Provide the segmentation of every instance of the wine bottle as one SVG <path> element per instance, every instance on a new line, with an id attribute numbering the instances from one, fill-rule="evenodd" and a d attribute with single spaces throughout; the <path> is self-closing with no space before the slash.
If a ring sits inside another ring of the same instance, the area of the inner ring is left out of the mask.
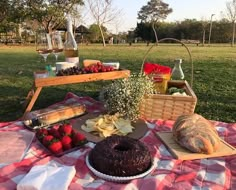
<path id="1" fill-rule="evenodd" d="M 66 40 L 64 44 L 64 53 L 66 62 L 76 63 L 79 64 L 78 47 L 74 37 L 72 27 L 72 23 L 71 16 L 69 15 L 67 15 L 67 29 Z"/>

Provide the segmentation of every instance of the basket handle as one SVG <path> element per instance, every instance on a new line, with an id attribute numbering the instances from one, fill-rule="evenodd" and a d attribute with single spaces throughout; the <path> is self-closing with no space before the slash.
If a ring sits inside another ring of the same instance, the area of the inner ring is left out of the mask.
<path id="1" fill-rule="evenodd" d="M 191 66 L 191 78 L 190 85 L 192 88 L 193 84 L 193 77 L 194 71 L 193 73 L 194 69 L 193 66 L 193 62 L 191 53 L 189 49 L 184 43 L 177 39 L 173 38 L 164 38 L 162 39 L 161 39 L 157 42 L 169 41 L 169 40 L 177 42 L 183 45 L 187 51 L 190 58 Z M 141 68 L 141 73 L 143 73 L 143 67 L 146 59 L 148 55 L 148 54 L 154 46 L 156 46 L 156 44 L 154 45 L 152 45 L 147 51 L 145 54 L 145 56 L 144 56 Z"/>

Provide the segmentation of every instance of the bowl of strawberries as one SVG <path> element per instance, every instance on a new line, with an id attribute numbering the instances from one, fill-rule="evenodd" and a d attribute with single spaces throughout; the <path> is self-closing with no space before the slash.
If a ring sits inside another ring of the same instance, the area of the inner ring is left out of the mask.
<path id="1" fill-rule="evenodd" d="M 73 151 L 79 148 L 88 142 L 85 136 L 74 129 L 73 129 L 71 124 L 69 123 L 59 123 L 61 124 L 56 124 L 51 126 L 47 128 L 41 128 L 36 130 L 36 136 L 42 146 L 49 152 L 53 155 L 56 156 L 61 156 L 65 154 Z"/>

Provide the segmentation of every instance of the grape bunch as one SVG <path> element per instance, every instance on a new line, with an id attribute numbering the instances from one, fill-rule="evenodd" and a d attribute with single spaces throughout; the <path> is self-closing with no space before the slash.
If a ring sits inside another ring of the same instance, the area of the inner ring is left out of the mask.
<path id="1" fill-rule="evenodd" d="M 78 75 L 81 74 L 96 73 L 103 72 L 107 72 L 117 70 L 113 68 L 115 67 L 109 66 L 104 66 L 102 63 L 98 62 L 97 64 L 91 65 L 86 67 L 80 68 L 77 66 L 71 67 L 66 69 L 62 69 L 58 71 L 56 75 L 59 76 Z"/>

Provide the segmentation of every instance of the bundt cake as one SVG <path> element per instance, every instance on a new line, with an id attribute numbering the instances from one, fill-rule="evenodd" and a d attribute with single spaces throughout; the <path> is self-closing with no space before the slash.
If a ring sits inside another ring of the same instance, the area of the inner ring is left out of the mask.
<path id="1" fill-rule="evenodd" d="M 220 139 L 216 130 L 212 124 L 210 122 L 200 115 L 196 114 L 193 114 L 189 115 L 183 115 L 178 117 L 174 124 L 173 129 L 173 136 L 177 143 L 186 148 L 192 152 L 199 153 L 211 154 L 217 150 L 219 148 L 220 144 Z"/>
<path id="2" fill-rule="evenodd" d="M 89 161 L 92 167 L 98 171 L 105 174 L 113 176 L 119 176 L 124 177 L 137 175 L 142 173 L 151 167 L 152 159 L 149 151 L 147 147 L 141 142 L 135 139 L 125 136 L 113 135 L 97 143 L 91 151 L 89 155 Z"/>

